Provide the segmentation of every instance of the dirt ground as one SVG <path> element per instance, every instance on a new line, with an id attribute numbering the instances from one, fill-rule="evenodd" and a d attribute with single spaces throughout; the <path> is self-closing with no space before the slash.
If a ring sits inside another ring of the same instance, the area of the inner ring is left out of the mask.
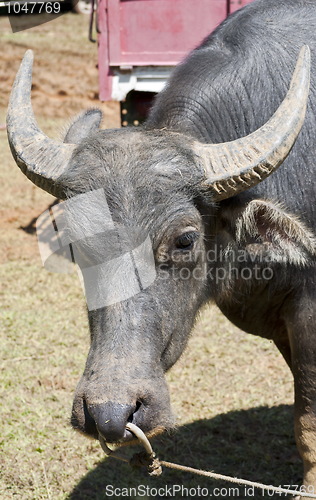
<path id="1" fill-rule="evenodd" d="M 35 56 L 32 99 L 35 114 L 42 129 L 51 137 L 60 137 L 65 125 L 73 115 L 88 107 L 100 106 L 104 112 L 104 127 L 118 126 L 118 103 L 99 103 L 98 95 L 97 46 L 87 41 L 88 18 L 67 14 L 51 22 L 13 35 L 7 18 L 0 17 L 0 302 L 0 338 L 1 346 L 0 369 L 0 499 L 104 500 L 107 485 L 137 488 L 140 484 L 155 488 L 173 485 L 209 488 L 210 494 L 217 487 L 227 488 L 220 498 L 228 498 L 230 484 L 214 482 L 176 472 L 166 471 L 160 479 L 149 478 L 142 472 L 131 470 L 128 465 L 105 460 L 99 445 L 74 432 L 68 424 L 74 389 L 83 371 L 88 348 L 87 320 L 81 288 L 75 276 L 51 274 L 41 267 L 33 221 L 55 200 L 51 196 L 34 187 L 16 167 L 8 147 L 4 125 L 10 89 L 25 49 L 33 48 Z M 209 308 L 201 314 L 185 354 L 168 375 L 173 408 L 178 420 L 178 431 L 156 441 L 155 450 L 163 459 L 271 484 L 299 484 L 302 469 L 293 438 L 293 387 L 291 375 L 280 355 L 269 341 L 245 334 L 234 327 L 214 308 Z M 127 496 L 134 500 L 141 498 L 169 498 L 161 495 L 135 495 Z M 177 494 L 171 498 L 196 498 L 194 494 Z M 258 500 L 264 495 L 259 491 L 250 497 Z M 241 488 L 237 498 L 249 498 Z M 127 498 L 124 492 L 111 498 Z"/>
<path id="2" fill-rule="evenodd" d="M 2 237 L 0 244 L 0 262 L 22 258 L 33 258 L 37 253 L 37 241 L 32 234 L 34 220 L 54 199 L 38 190 L 20 174 L 16 175 L 16 169 L 6 144 L 5 116 L 11 87 L 22 57 L 28 48 L 34 51 L 35 59 L 33 72 L 32 101 L 34 112 L 44 131 L 52 137 L 61 138 L 67 125 L 76 114 L 87 108 L 100 107 L 104 114 L 104 128 L 111 128 L 119 126 L 119 106 L 118 102 L 101 103 L 98 98 L 97 45 L 88 41 L 88 16 L 80 16 L 68 13 L 53 21 L 31 29 L 13 34 L 8 19 L 4 16 L 0 18 L 0 37 L 2 48 L 0 52 L 0 124 L 1 156 L 7 158 L 10 165 L 0 172 L 0 179 L 14 172 L 14 183 L 5 178 L 0 201 L 0 229 Z M 25 231 L 16 231 L 22 227 Z M 23 199 L 23 204 L 16 201 Z"/>
<path id="3" fill-rule="evenodd" d="M 22 57 L 27 49 L 33 49 L 35 55 L 34 74 L 32 92 L 32 101 L 35 114 L 43 117 L 52 119 L 69 117 L 83 109 L 96 106 L 101 107 L 106 115 L 106 124 L 107 128 L 118 126 L 117 103 L 99 103 L 98 92 L 97 44 L 88 41 L 88 17 L 68 13 L 53 21 L 18 33 L 12 33 L 10 23 L 4 15 L 0 19 L 2 49 L 0 55 L 0 80 L 1 84 L 0 103 L 1 109 L 6 108 L 12 83 Z"/>

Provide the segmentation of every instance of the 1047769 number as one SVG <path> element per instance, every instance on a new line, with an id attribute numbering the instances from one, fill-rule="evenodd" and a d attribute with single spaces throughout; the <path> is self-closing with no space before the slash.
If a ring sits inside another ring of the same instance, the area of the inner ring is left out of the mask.
<path id="1" fill-rule="evenodd" d="M 42 13 L 51 14 L 56 14 L 60 13 L 61 9 L 60 2 L 50 2 L 40 1 L 28 2 L 10 1 L 6 4 L 8 8 L 8 15 L 21 14 L 38 14 Z"/>
<path id="2" fill-rule="evenodd" d="M 298 497 L 300 497 L 300 493 L 311 494 L 315 495 L 315 488 L 311 485 L 307 486 L 301 485 L 302 486 L 294 485 L 283 485 L 278 487 L 287 490 L 296 491 L 298 495 Z M 280 496 L 286 496 L 288 495 L 284 492 L 275 492 L 273 488 L 266 490 L 262 490 L 262 496 L 266 496 L 269 497 L 276 495 Z M 304 497 L 301 497 L 302 499 L 303 500 Z"/>

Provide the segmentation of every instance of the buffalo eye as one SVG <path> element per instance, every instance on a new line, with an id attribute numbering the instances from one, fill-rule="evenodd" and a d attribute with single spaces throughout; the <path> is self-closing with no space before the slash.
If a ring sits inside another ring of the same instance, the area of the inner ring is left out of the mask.
<path id="1" fill-rule="evenodd" d="M 190 231 L 182 234 L 176 239 L 176 244 L 175 244 L 177 249 L 185 250 L 189 250 L 192 249 L 195 242 L 198 238 L 199 237 L 199 233 L 195 231 Z"/>

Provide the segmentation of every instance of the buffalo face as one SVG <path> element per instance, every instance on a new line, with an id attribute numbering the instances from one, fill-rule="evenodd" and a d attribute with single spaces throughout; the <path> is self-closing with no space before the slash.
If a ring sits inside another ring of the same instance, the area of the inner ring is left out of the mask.
<path id="1" fill-rule="evenodd" d="M 111 272 L 93 280 L 91 294 L 93 298 L 96 287 L 102 296 L 97 309 L 91 304 L 89 315 L 91 345 L 84 373 L 76 391 L 72 415 L 72 425 L 80 431 L 95 437 L 101 436 L 108 442 L 127 440 L 131 435 L 125 428 L 127 422 L 133 422 L 148 434 L 173 425 L 168 392 L 164 374 L 176 361 L 184 350 L 197 312 L 207 296 L 207 279 L 194 279 L 194 269 L 202 268 L 205 251 L 204 223 L 198 206 L 200 202 L 199 174 L 194 178 L 190 167 L 194 166 L 194 156 L 182 139 L 175 143 L 161 133 L 130 131 L 100 131 L 92 140 L 79 147 L 62 181 L 74 192 L 81 192 L 76 173 L 81 168 L 81 183 L 86 186 L 85 175 L 90 176 L 92 192 L 102 191 L 114 229 L 99 233 L 96 238 L 74 246 L 78 251 L 77 263 L 82 267 L 85 280 L 85 268 L 89 270 L 98 257 L 98 262 L 109 261 Z M 137 253 L 146 243 L 149 255 L 144 265 L 144 258 L 137 262 Z M 136 293 L 129 293 L 129 285 L 138 279 L 141 287 Z M 92 207 L 90 199 L 88 221 L 103 208 Z M 132 253 L 136 257 L 130 268 L 126 257 Z M 89 148 L 89 169 L 82 168 Z M 89 286 L 85 282 L 87 299 L 89 305 Z M 115 163 L 111 158 L 114 143 Z M 149 173 L 144 177 L 144 165 Z M 118 289 L 124 294 L 119 296 Z M 79 217 L 82 226 L 83 217 Z"/>

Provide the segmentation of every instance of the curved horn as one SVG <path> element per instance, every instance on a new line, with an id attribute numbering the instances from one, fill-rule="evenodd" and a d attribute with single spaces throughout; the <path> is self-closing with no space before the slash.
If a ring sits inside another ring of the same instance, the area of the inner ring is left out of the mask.
<path id="1" fill-rule="evenodd" d="M 300 52 L 287 95 L 271 119 L 259 129 L 247 136 L 230 142 L 219 144 L 206 144 L 195 142 L 193 148 L 200 158 L 205 172 L 206 182 L 214 191 L 216 200 L 222 200 L 235 195 L 258 184 L 276 170 L 282 163 L 289 153 L 299 133 L 304 121 L 308 97 L 310 76 L 310 51 L 308 46 L 303 46 Z"/>
<path id="2" fill-rule="evenodd" d="M 65 189 L 58 180 L 66 169 L 72 154 L 75 148 L 74 144 L 64 144 L 48 138 L 39 128 L 36 122 L 32 108 L 31 101 L 32 70 L 33 58 L 33 51 L 27 50 L 15 79 L 11 94 L 10 99 L 7 117 L 7 128 L 9 144 L 14 158 L 17 164 L 24 174 L 36 185 L 53 195 L 60 198 L 65 198 Z"/>

